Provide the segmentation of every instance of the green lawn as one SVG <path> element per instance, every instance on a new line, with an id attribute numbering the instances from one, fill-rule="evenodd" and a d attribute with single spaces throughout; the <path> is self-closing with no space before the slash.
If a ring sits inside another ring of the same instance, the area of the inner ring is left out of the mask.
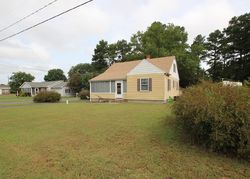
<path id="1" fill-rule="evenodd" d="M 130 103 L 118 104 L 103 104 L 79 103 L 61 104 L 39 104 L 27 106 L 0 108 L 0 178 L 121 178 L 166 178 L 170 177 L 175 178 L 250 178 L 250 168 L 248 163 L 206 152 L 196 147 L 182 143 L 179 137 L 180 132 L 174 126 L 172 120 L 172 116 L 168 105 L 156 104 L 134 104 Z"/>

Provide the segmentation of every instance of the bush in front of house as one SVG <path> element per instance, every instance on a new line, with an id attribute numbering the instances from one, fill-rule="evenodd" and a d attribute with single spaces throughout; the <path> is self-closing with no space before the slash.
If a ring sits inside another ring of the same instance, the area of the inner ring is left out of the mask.
<path id="1" fill-rule="evenodd" d="M 195 143 L 202 145 L 212 150 L 226 154 L 232 154 L 247 158 L 247 160 L 250 160 L 250 94 L 249 88 L 241 87 L 222 86 L 222 84 L 215 84 L 208 82 L 203 82 L 202 84 L 188 88 L 183 93 L 173 106 L 177 119 L 183 126 L 187 133 Z"/>
<path id="2" fill-rule="evenodd" d="M 90 92 L 87 90 L 81 90 L 78 95 L 79 98 L 83 100 L 86 99 L 88 99 L 90 95 Z"/>
<path id="3" fill-rule="evenodd" d="M 19 94 L 20 97 L 29 97 L 30 95 L 31 94 L 27 93 L 21 91 Z"/>
<path id="4" fill-rule="evenodd" d="M 47 102 L 50 103 L 59 102 L 61 98 L 61 95 L 59 93 L 52 91 L 43 91 L 45 92 L 41 92 L 36 95 L 33 99 L 34 102 L 39 103 L 43 103 Z"/>

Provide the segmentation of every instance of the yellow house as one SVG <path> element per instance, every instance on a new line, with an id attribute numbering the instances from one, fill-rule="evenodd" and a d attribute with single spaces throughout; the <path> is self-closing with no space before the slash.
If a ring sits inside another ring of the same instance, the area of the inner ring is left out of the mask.
<path id="1" fill-rule="evenodd" d="M 160 101 L 165 102 L 171 97 L 179 96 L 179 77 L 177 65 L 176 60 L 174 56 L 164 57 L 151 59 L 147 58 L 148 59 L 134 61 L 115 63 L 112 65 L 103 73 L 90 80 L 90 101 L 97 101 L 101 99 L 110 100 L 121 100 L 121 99 L 129 101 Z"/>

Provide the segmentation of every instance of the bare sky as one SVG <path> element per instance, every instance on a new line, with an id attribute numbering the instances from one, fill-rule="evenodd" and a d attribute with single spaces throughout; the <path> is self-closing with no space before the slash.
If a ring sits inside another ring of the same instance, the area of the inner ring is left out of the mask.
<path id="1" fill-rule="evenodd" d="M 36 77 L 35 81 L 40 81 L 50 68 L 61 68 L 67 73 L 71 66 L 81 63 L 91 62 L 91 58 L 96 44 L 102 39 L 112 42 L 122 39 L 128 40 L 131 35 L 139 30 L 145 30 L 153 21 L 160 21 L 164 23 L 173 23 L 176 25 L 184 26 L 189 35 L 189 42 L 191 43 L 194 37 L 199 34 L 206 35 L 217 29 L 222 29 L 227 26 L 228 22 L 233 16 L 237 16 L 246 13 L 250 11 L 250 0 L 191 0 L 187 1 L 183 0 L 94 0 L 93 2 L 76 10 L 22 34 L 0 43 L 0 83 L 7 83 L 8 77 L 12 72 L 23 71 L 30 73 Z M 0 29 L 18 20 L 24 16 L 52 1 L 53 0 L 1 0 L 0 13 Z M 17 25 L 5 31 L 0 33 L 0 38 L 2 38 L 30 26 L 56 14 L 83 2 L 84 0 L 59 0 L 44 10 L 29 18 Z"/>

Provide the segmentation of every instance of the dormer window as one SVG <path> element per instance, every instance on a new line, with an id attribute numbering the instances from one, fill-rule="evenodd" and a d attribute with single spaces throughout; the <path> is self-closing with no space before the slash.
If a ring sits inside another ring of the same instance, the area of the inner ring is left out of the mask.
<path id="1" fill-rule="evenodd" d="M 176 74 L 176 64 L 173 64 L 173 70 Z"/>

